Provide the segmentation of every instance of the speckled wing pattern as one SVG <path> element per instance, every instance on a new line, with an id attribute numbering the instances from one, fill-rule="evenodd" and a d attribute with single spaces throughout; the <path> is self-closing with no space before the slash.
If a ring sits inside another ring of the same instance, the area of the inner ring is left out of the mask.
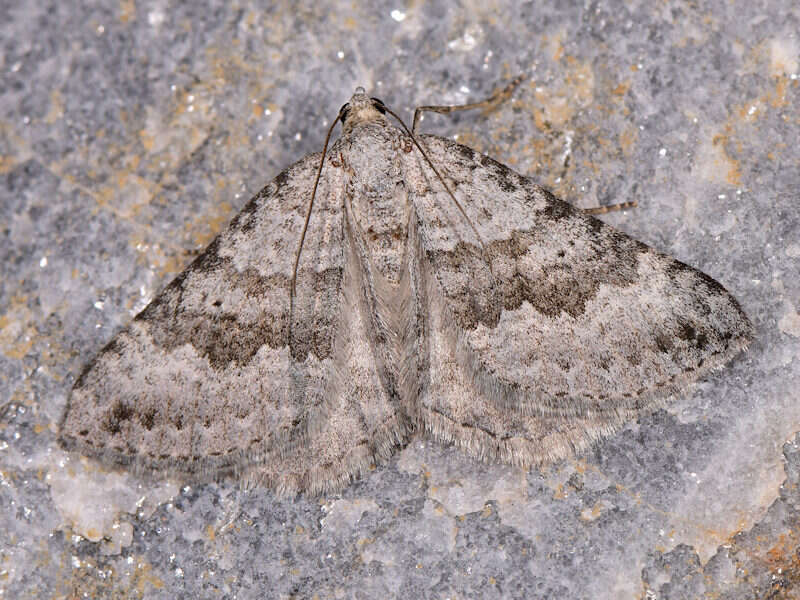
<path id="1" fill-rule="evenodd" d="M 481 239 L 467 225 L 442 187 L 435 194 L 422 187 L 414 198 L 429 293 L 425 311 L 431 320 L 431 384 L 417 403 L 416 420 L 441 439 L 452 440 L 478 456 L 526 465 L 563 457 L 615 429 L 622 422 L 669 397 L 714 368 L 718 368 L 745 347 L 753 334 L 750 322 L 733 297 L 714 279 L 620 232 L 560 200 L 525 177 L 467 147 L 439 137 L 423 136 L 430 159 L 441 168 Z"/>
<path id="2" fill-rule="evenodd" d="M 528 466 L 568 455 L 664 400 L 735 355 L 751 340 L 751 325 L 733 297 L 713 279 L 625 235 L 557 199 L 526 178 L 464 146 L 436 136 L 419 136 L 425 159 L 409 136 L 385 121 L 382 103 L 358 92 L 342 110 L 343 135 L 326 154 L 297 272 L 293 312 L 290 294 L 295 256 L 321 155 L 310 155 L 288 169 L 253 198 L 216 240 L 89 363 L 75 383 L 60 426 L 62 446 L 146 472 L 175 472 L 202 479 L 234 474 L 287 493 L 335 491 L 391 453 L 417 429 L 460 446 L 474 456 Z"/>
<path id="3" fill-rule="evenodd" d="M 366 336 L 357 298 L 362 280 L 345 235 L 342 198 L 344 190 L 339 171 L 333 171 L 321 182 L 298 276 L 291 343 L 289 339 L 289 290 L 295 251 L 320 154 L 308 156 L 282 174 L 252 199 L 218 238 L 89 363 L 76 382 L 61 424 L 61 444 L 113 463 L 128 464 L 144 472 L 175 472 L 204 477 L 232 472 L 245 473 L 249 465 L 275 464 L 283 467 L 262 473 L 261 480 L 278 489 L 318 491 L 317 486 L 340 484 L 373 463 L 376 454 L 387 453 L 403 430 L 381 384 Z M 296 460 L 310 447 L 315 451 L 313 464 Z"/>

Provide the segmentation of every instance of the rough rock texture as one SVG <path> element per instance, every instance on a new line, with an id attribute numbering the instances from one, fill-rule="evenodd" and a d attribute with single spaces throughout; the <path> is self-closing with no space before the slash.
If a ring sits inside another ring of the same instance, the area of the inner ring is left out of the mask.
<path id="1" fill-rule="evenodd" d="M 705 5 L 595 2 L 578 6 L 465 3 L 384 4 L 363 9 L 325 4 L 195 4 L 129 1 L 94 4 L 7 2 L 0 11 L 0 543 L 0 597 L 297 598 L 449 597 L 690 598 L 791 597 L 798 594 L 800 432 L 800 215 L 798 203 L 800 116 L 800 9 L 789 3 L 712 2 Z M 359 84 L 406 117 L 417 104 L 457 103 L 482 97 L 521 71 L 529 75 L 511 101 L 488 114 L 427 115 L 421 129 L 456 139 L 534 178 L 555 194 L 582 207 L 637 199 L 640 208 L 603 217 L 616 228 L 709 274 L 731 291 L 754 322 L 757 336 L 747 352 L 665 409 L 655 411 L 574 459 L 532 472 L 473 461 L 459 450 L 420 440 L 337 496 L 281 499 L 264 489 L 242 490 L 234 482 L 182 487 L 179 481 L 142 481 L 58 450 L 54 435 L 69 390 L 81 367 L 205 246 L 246 201 L 281 169 L 322 146 L 326 128 Z"/>

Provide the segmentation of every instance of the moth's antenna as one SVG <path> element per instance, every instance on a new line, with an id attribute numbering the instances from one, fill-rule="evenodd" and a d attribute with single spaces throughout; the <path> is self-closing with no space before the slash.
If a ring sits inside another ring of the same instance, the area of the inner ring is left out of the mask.
<path id="1" fill-rule="evenodd" d="M 315 197 L 322 171 L 329 141 L 335 125 L 341 120 L 342 112 L 341 110 L 327 132 L 319 165 L 316 175 L 310 201 L 307 210 L 298 248 L 296 253 L 291 282 L 290 293 L 290 307 L 288 328 L 289 334 L 289 340 L 291 343 L 291 329 L 293 313 L 293 308 L 296 291 L 296 282 L 299 262 L 307 230 L 309 224 Z"/>
<path id="2" fill-rule="evenodd" d="M 468 216 L 443 177 L 419 143 L 416 137 L 399 116 L 384 105 L 380 107 L 394 117 L 400 123 L 402 127 L 409 136 L 428 164 L 441 182 L 454 203 L 476 236 L 480 244 L 487 261 L 490 271 L 492 271 L 492 267 L 486 247 L 479 233 L 471 220 Z"/>

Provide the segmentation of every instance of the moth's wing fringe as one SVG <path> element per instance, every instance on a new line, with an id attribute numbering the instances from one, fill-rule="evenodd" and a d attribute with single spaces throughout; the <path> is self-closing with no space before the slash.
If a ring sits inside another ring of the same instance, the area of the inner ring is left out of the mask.
<path id="1" fill-rule="evenodd" d="M 195 469 L 187 469 L 187 463 L 176 460 L 162 460 L 154 463 L 143 458 L 141 454 L 131 454 L 93 448 L 79 443 L 74 438 L 62 436 L 59 441 L 65 451 L 79 453 L 95 460 L 111 469 L 123 469 L 144 480 L 175 478 L 186 484 L 200 484 L 238 479 L 245 488 L 265 486 L 284 498 L 302 493 L 312 496 L 339 492 L 379 464 L 383 464 L 391 458 L 397 448 L 405 444 L 414 428 L 402 414 L 385 424 L 376 436 L 380 443 L 358 448 L 345 459 L 345 467 L 340 463 L 334 468 L 317 468 L 303 474 L 299 477 L 293 474 L 275 477 L 265 475 L 258 470 L 268 457 L 274 459 L 274 455 L 267 452 L 236 452 L 236 460 L 219 467 L 206 463 Z M 290 453 L 299 445 L 306 443 L 307 439 L 301 437 L 281 450 L 282 455 Z"/>
<path id="2" fill-rule="evenodd" d="M 412 429 L 409 421 L 400 415 L 380 428 L 377 438 L 381 440 L 380 444 L 357 447 L 345 460 L 343 467 L 341 462 L 334 468 L 316 468 L 299 476 L 292 474 L 277 476 L 265 475 L 255 466 L 244 473 L 244 480 L 247 485 L 265 486 L 273 490 L 277 495 L 285 497 L 295 496 L 300 493 L 311 496 L 337 493 L 379 465 L 387 462 L 394 453 L 396 448 L 405 444 Z"/>

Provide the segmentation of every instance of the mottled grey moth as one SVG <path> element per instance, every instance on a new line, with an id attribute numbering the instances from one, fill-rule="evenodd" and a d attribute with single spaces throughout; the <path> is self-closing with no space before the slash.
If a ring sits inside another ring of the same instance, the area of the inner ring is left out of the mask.
<path id="1" fill-rule="evenodd" d="M 260 191 L 201 255 L 169 285 L 87 365 L 74 385 L 60 428 L 64 447 L 145 472 L 178 472 L 198 479 L 236 474 L 286 492 L 317 493 L 339 489 L 420 431 L 463 448 L 473 456 L 529 467 L 566 456 L 665 400 L 737 354 L 751 340 L 752 326 L 734 298 L 714 279 L 624 234 L 560 200 L 529 179 L 463 145 L 432 135 L 414 135 L 389 123 L 385 105 L 359 88 L 339 114 L 343 133 L 328 151 L 304 157 Z"/>

